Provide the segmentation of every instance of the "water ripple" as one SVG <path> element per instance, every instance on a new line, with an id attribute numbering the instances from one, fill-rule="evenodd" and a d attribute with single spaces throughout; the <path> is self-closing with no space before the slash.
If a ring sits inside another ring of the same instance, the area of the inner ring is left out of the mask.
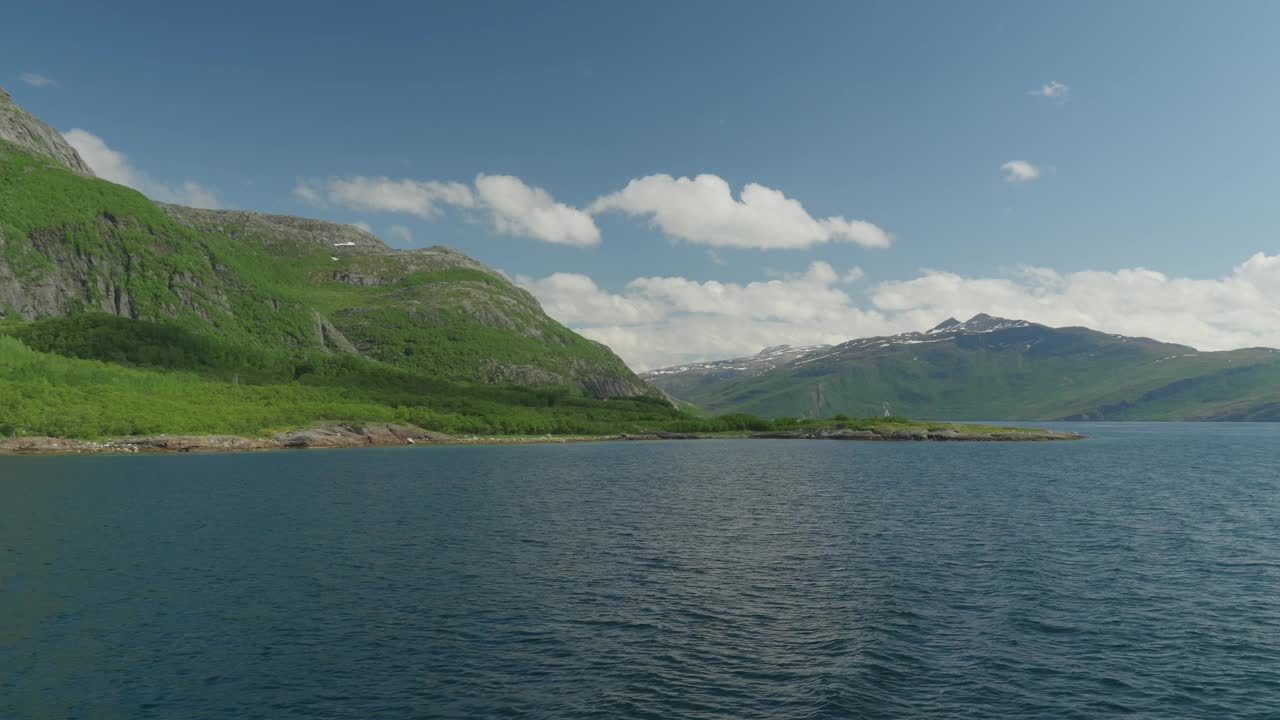
<path id="1" fill-rule="evenodd" d="M 1024 446 L 775 442 L 719 442 L 432 448 L 234 456 L 6 459 L 0 466 L 0 717 L 201 718 L 944 718 L 1280 718 L 1280 426 L 1096 425 L 1091 442 Z"/>

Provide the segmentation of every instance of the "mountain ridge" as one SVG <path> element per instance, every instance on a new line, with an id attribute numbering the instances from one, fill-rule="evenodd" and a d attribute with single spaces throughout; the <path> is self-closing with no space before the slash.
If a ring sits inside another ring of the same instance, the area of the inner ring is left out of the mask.
<path id="1" fill-rule="evenodd" d="M 870 414 L 885 404 L 913 416 L 947 419 L 999 418 L 1014 420 L 1186 419 L 1280 419 L 1280 352 L 1270 347 L 1206 353 L 1184 345 L 1106 333 L 1080 327 L 1058 327 L 982 314 L 961 322 L 952 317 L 927 330 L 848 340 L 837 345 L 808 348 L 771 364 L 752 360 L 755 356 L 650 370 L 640 375 L 676 397 L 713 412 L 747 412 L 767 416 L 823 417 L 841 413 Z"/>
<path id="2" fill-rule="evenodd" d="M 18 105 L 4 88 L 0 87 L 0 139 L 54 160 L 65 167 L 85 177 L 95 177 L 95 174 L 79 154 L 65 139 L 61 134 Z"/>

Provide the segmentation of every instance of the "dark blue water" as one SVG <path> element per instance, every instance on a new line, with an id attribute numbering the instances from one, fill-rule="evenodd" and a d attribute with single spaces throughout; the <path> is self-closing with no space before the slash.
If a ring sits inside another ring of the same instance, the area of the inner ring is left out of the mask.
<path id="1" fill-rule="evenodd" d="M 1090 425 L 1088 442 L 1041 444 L 856 443 L 823 441 L 730 441 L 382 449 L 197 456 L 0 458 L 0 718 L 1034 718 L 1280 718 L 1280 425 Z"/>

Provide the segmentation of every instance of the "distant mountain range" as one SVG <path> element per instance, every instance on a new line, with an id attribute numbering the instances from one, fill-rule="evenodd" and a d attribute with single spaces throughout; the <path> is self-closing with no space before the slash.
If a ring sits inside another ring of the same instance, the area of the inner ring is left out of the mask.
<path id="1" fill-rule="evenodd" d="M 1104 333 L 1081 327 L 1053 328 L 1035 323 L 980 314 L 963 323 L 952 318 L 925 332 L 856 339 L 835 346 L 769 347 L 755 356 L 652 370 L 640 376 L 674 396 L 714 413 L 746 412 L 768 417 L 827 417 L 837 414 L 864 416 L 882 414 L 886 402 L 894 414 L 943 419 L 1072 420 L 1280 420 L 1280 350 L 1257 348 L 1205 353 L 1187 346 Z"/>

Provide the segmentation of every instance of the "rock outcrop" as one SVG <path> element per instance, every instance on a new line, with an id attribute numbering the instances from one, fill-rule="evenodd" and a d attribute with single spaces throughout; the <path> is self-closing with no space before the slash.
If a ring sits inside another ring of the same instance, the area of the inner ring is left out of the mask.
<path id="1" fill-rule="evenodd" d="M 273 449 L 412 445 L 420 443 L 454 442 L 455 437 L 408 425 L 386 424 L 353 424 L 329 423 L 309 428 L 277 434 L 270 438 L 252 438 L 224 435 L 164 435 L 116 438 L 100 441 L 45 437 L 25 437 L 0 439 L 0 454 L 82 454 L 160 452 L 225 452 Z"/>
<path id="2" fill-rule="evenodd" d="M 391 424 L 373 424 L 361 425 L 330 423 L 306 429 L 276 434 L 272 439 L 277 446 L 287 448 L 301 448 L 406 445 L 453 440 L 452 436 L 427 430 L 414 426 Z"/>
<path id="3" fill-rule="evenodd" d="M 337 256 L 392 253 L 392 249 L 372 233 L 351 225 L 291 216 L 239 210 L 216 210 L 193 208 L 165 203 L 156 203 L 165 213 L 178 222 L 203 232 L 221 234 L 233 239 L 249 241 L 282 254 L 292 254 L 296 251 L 308 252 L 320 249 Z"/>
<path id="4" fill-rule="evenodd" d="M 0 140 L 6 140 L 57 162 L 67 168 L 82 175 L 93 177 L 94 173 L 75 150 L 60 133 L 18 106 L 4 89 L 0 87 Z"/>

